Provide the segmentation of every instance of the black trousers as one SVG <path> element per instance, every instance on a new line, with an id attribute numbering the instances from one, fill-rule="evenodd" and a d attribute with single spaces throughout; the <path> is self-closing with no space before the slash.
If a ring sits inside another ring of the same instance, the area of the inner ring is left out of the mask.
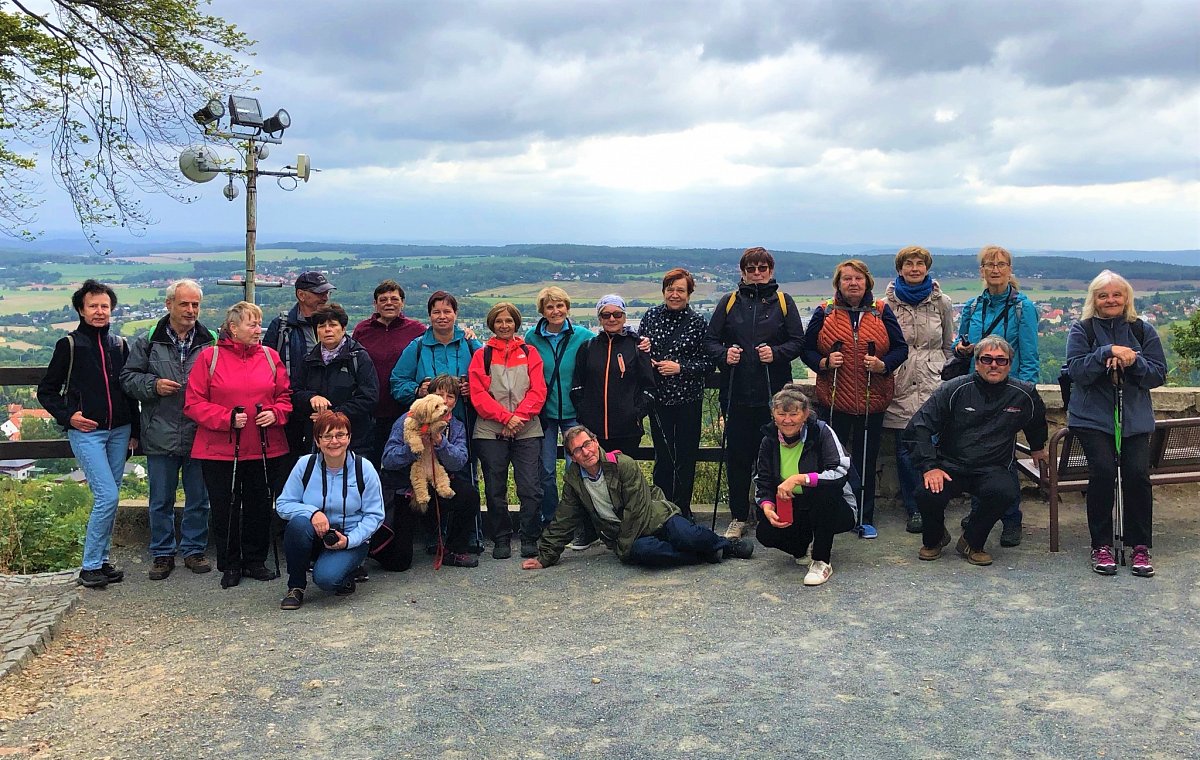
<path id="1" fill-rule="evenodd" d="M 795 557 L 803 557 L 812 544 L 812 560 L 830 562 L 834 535 L 849 529 L 853 524 L 853 518 L 843 499 L 842 484 L 821 484 L 812 489 L 806 488 L 793 498 L 793 521 L 790 526 L 778 529 L 761 516 L 758 523 L 756 537 L 759 543 L 785 552 Z"/>
<path id="2" fill-rule="evenodd" d="M 763 436 L 761 429 L 771 418 L 768 406 L 746 406 L 734 404 L 729 410 L 725 431 L 725 453 L 729 492 L 729 506 L 733 519 L 744 521 L 748 519 L 752 499 L 751 488 L 757 456 Z"/>
<path id="3" fill-rule="evenodd" d="M 916 492 L 916 499 L 924 522 L 923 546 L 934 547 L 939 543 L 944 533 L 945 508 L 949 501 L 969 491 L 980 499 L 980 508 L 972 513 L 963 534 L 971 548 L 982 549 L 992 528 L 1019 495 L 1019 485 L 1014 471 L 1006 467 L 995 466 L 966 471 L 945 469 L 952 479 L 946 482 L 941 493 L 932 493 L 922 484 Z"/>
<path id="4" fill-rule="evenodd" d="M 508 509 L 507 488 L 509 467 L 511 463 L 519 505 L 521 541 L 537 541 L 541 534 L 540 507 L 543 495 L 541 473 L 541 436 L 516 439 L 501 438 L 493 439 L 475 438 L 473 443 L 483 469 L 489 520 L 496 543 L 511 542 L 512 526 Z"/>
<path id="5" fill-rule="evenodd" d="M 215 549 L 218 571 L 241 569 L 264 564 L 267 559 L 273 510 L 272 495 L 279 493 L 289 472 L 285 456 L 268 459 L 265 474 L 261 456 L 253 458 L 243 458 L 238 461 L 235 483 L 233 461 L 201 460 L 201 466 L 211 506 L 210 525 L 211 539 Z"/>
<path id="6" fill-rule="evenodd" d="M 1113 541 L 1113 508 L 1115 497 L 1116 469 L 1116 452 L 1114 436 L 1110 433 L 1089 429 L 1072 429 L 1071 433 L 1079 439 L 1089 466 L 1089 486 L 1086 493 L 1086 507 L 1092 548 L 1111 545 Z M 1150 433 L 1122 437 L 1121 466 L 1124 516 L 1124 543 L 1129 546 L 1152 546 L 1152 486 L 1149 473 L 1150 457 Z"/>
<path id="7" fill-rule="evenodd" d="M 851 485 L 858 499 L 864 524 L 874 525 L 874 515 L 877 463 L 882 434 L 884 411 L 865 415 L 853 415 L 817 405 L 818 416 L 832 427 L 840 442 L 850 456 L 852 464 Z M 866 458 L 864 462 L 864 434 L 866 438 Z"/>
<path id="8" fill-rule="evenodd" d="M 370 449 L 366 454 L 366 458 L 374 464 L 377 471 L 381 470 L 381 464 L 382 454 L 395 422 L 400 418 L 396 417 L 378 417 L 374 418 L 373 436 Z"/>
<path id="9" fill-rule="evenodd" d="M 685 517 L 691 518 L 691 506 L 695 477 L 696 464 L 700 443 L 702 399 L 671 406 L 656 404 L 651 419 L 651 431 L 655 452 L 655 461 L 653 469 L 653 481 L 664 493 L 667 499 L 679 507 Z"/>

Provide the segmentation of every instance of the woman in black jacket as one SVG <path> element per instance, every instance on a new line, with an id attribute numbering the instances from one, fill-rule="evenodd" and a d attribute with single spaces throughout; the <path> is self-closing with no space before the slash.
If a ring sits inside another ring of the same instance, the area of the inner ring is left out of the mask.
<path id="1" fill-rule="evenodd" d="M 378 399 L 378 382 L 371 357 L 362 345 L 346 334 L 348 315 L 337 303 L 329 303 L 314 313 L 311 318 L 318 341 L 298 368 L 296 384 L 291 393 L 294 410 L 290 425 L 293 455 L 301 455 L 312 451 L 312 421 L 321 411 L 331 410 L 345 414 L 351 422 L 352 438 L 350 448 L 355 454 L 368 455 L 372 449 L 374 421 L 372 411 Z"/>

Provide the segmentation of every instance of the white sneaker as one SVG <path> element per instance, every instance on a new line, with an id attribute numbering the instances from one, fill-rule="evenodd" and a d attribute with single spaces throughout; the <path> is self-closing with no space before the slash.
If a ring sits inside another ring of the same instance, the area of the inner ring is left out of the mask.
<path id="1" fill-rule="evenodd" d="M 746 527 L 746 522 L 732 518 L 724 534 L 724 538 L 732 540 L 742 538 Z"/>
<path id="2" fill-rule="evenodd" d="M 803 583 L 807 586 L 816 586 L 824 584 L 830 577 L 833 571 L 831 564 L 821 561 L 813 561 L 804 579 Z"/>

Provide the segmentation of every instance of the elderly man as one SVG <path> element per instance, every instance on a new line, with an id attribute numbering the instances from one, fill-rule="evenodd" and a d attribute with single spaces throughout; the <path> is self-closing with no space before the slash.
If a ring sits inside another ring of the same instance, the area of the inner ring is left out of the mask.
<path id="1" fill-rule="evenodd" d="M 717 562 L 730 557 L 749 559 L 754 551 L 750 541 L 726 539 L 683 518 L 678 507 L 664 499 L 661 489 L 649 484 L 636 462 L 627 455 L 603 451 L 593 433 L 584 426 L 574 426 L 563 435 L 564 445 L 572 460 L 564 475 L 561 499 L 554 520 L 543 532 L 539 542 L 537 558 L 524 560 L 523 569 L 540 569 L 555 564 L 580 525 L 587 521 L 593 525 L 603 541 L 624 563 L 660 567 Z"/>
<path id="2" fill-rule="evenodd" d="M 182 554 L 185 566 L 195 573 L 208 573 L 212 568 L 204 553 L 207 546 L 210 505 L 199 461 L 190 458 L 197 423 L 183 414 L 184 392 L 189 373 L 201 349 L 213 342 L 214 334 L 197 321 L 203 295 L 200 285 L 194 280 L 182 279 L 167 286 L 165 304 L 167 313 L 148 333 L 132 341 L 129 356 L 120 375 L 121 384 L 125 393 L 141 402 L 141 444 L 147 459 L 149 491 L 150 552 L 152 563 L 149 573 L 150 580 L 165 580 L 174 569 L 176 554 Z M 175 531 L 175 498 L 181 470 L 185 499 L 179 541 Z"/>
<path id="3" fill-rule="evenodd" d="M 315 328 L 310 321 L 311 315 L 328 302 L 330 291 L 336 289 L 320 271 L 311 271 L 301 274 L 295 281 L 296 304 L 285 314 L 280 314 L 272 320 L 263 338 L 263 345 L 274 348 L 288 369 L 289 379 L 295 384 L 300 367 L 307 355 L 317 343 Z"/>
<path id="4" fill-rule="evenodd" d="M 923 520 L 923 545 L 919 552 L 920 560 L 935 561 L 951 538 L 944 524 L 944 511 L 949 500 L 967 491 L 979 497 L 981 509 L 971 514 L 955 550 L 973 565 L 990 566 L 993 557 L 983 547 L 992 528 L 1020 493 L 1013 465 L 1016 433 L 1024 431 L 1035 461 L 1044 461 L 1047 430 L 1044 405 L 1034 385 L 1010 377 L 1013 349 L 1005 339 L 992 334 L 974 344 L 975 372 L 942 384 L 911 419 L 901 439 L 910 448 L 913 464 L 923 475 L 923 487 L 915 494 Z"/>

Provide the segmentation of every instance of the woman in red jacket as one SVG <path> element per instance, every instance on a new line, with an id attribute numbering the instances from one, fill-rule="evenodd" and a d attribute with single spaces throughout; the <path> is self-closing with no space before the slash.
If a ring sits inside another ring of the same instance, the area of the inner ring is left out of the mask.
<path id="1" fill-rule="evenodd" d="M 243 575 L 266 581 L 278 576 L 266 568 L 273 494 L 278 492 L 288 474 L 285 470 L 288 447 L 283 428 L 292 409 L 287 371 L 274 349 L 260 345 L 263 312 L 257 305 L 243 301 L 229 308 L 216 345 L 201 350 L 187 381 L 184 413 L 199 425 L 190 456 L 200 461 L 212 509 L 210 526 L 223 588 L 237 585 Z M 242 435 L 251 421 L 258 433 Z"/>
<path id="2" fill-rule="evenodd" d="M 494 335 L 473 356 L 469 367 L 470 399 L 479 415 L 472 435 L 475 449 L 483 468 L 487 509 L 495 540 L 493 559 L 510 558 L 512 529 L 507 506 L 508 470 L 511 462 L 520 506 L 521 557 L 536 557 L 541 528 L 539 510 L 543 494 L 540 459 L 543 433 L 539 418 L 546 396 L 543 362 L 536 349 L 527 345 L 517 332 L 521 324 L 521 315 L 514 305 L 502 302 L 495 305 L 488 314 L 485 322 Z"/>

